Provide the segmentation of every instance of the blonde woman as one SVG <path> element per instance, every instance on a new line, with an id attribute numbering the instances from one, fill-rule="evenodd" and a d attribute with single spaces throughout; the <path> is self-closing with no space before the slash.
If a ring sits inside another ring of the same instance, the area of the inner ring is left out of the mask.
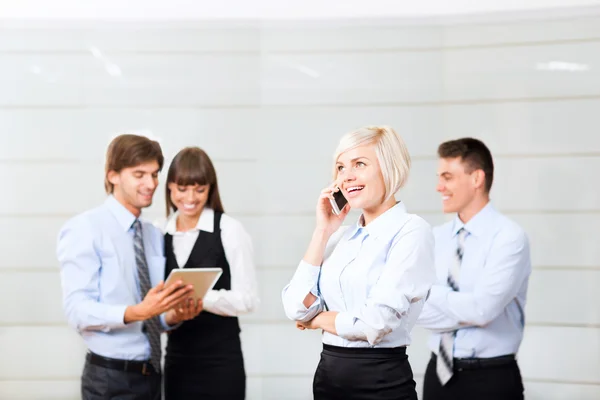
<path id="1" fill-rule="evenodd" d="M 283 289 L 282 298 L 286 316 L 296 321 L 299 329 L 319 329 L 323 331 L 323 349 L 313 382 L 314 399 L 369 399 L 416 399 L 415 383 L 405 348 L 411 341 L 410 334 L 430 288 L 435 280 L 434 257 L 434 242 L 430 226 L 421 218 L 407 212 L 404 203 L 396 201 L 395 194 L 406 182 L 410 168 L 410 156 L 402 139 L 391 127 L 366 127 L 342 136 L 334 157 L 334 184 L 321 191 L 316 208 L 316 225 L 307 250 L 290 283 Z M 348 201 L 338 216 L 333 213 L 330 201 L 339 189 Z M 340 227 L 351 208 L 362 210 L 362 216 L 351 225 Z"/>

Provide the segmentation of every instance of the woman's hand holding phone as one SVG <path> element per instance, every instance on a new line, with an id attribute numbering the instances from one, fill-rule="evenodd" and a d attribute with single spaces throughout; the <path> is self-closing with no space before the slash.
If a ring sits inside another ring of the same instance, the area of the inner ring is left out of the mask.
<path id="1" fill-rule="evenodd" d="M 325 249 L 331 235 L 338 230 L 350 209 L 348 204 L 344 205 L 339 215 L 334 214 L 330 200 L 334 198 L 333 193 L 340 190 L 336 184 L 333 184 L 327 188 L 323 189 L 319 197 L 316 209 L 316 227 L 303 260 L 307 263 L 314 266 L 320 266 L 322 262 Z M 311 292 L 306 297 L 304 301 L 305 306 L 308 307 L 317 299 Z"/>
<path id="2" fill-rule="evenodd" d="M 341 225 L 346 216 L 350 210 L 350 207 L 344 199 L 340 199 L 336 202 L 335 196 L 343 196 L 336 182 L 330 186 L 322 190 L 318 201 L 316 213 L 317 221 L 317 229 L 323 230 L 325 232 L 329 235 L 333 234 Z M 335 213 L 332 206 L 332 202 L 340 205 L 344 204 L 340 211 L 339 215 Z"/>

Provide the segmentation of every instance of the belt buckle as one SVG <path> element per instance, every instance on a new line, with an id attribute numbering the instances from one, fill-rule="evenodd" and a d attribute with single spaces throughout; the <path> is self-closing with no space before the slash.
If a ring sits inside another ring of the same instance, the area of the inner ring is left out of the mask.
<path id="1" fill-rule="evenodd" d="M 144 362 L 142 368 L 142 374 L 146 376 L 149 376 L 151 374 L 149 370 L 148 369 L 148 363 Z"/>

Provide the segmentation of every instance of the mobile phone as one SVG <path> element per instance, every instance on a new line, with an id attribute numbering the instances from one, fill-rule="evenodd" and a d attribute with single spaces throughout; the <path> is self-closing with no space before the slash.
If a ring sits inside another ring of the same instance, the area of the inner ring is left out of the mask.
<path id="1" fill-rule="evenodd" d="M 347 203 L 347 199 L 344 196 L 341 189 L 339 189 L 339 190 L 333 193 L 333 199 L 334 200 L 330 199 L 330 203 L 333 211 L 335 215 L 339 215 L 344 207 Z"/>

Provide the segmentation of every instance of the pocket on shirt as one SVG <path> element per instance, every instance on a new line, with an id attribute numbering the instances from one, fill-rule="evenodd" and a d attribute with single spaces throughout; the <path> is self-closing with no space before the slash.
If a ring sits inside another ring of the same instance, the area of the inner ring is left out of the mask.
<path id="1" fill-rule="evenodd" d="M 147 260 L 149 271 L 151 283 L 152 287 L 156 286 L 161 280 L 165 280 L 165 276 L 166 258 L 163 256 L 147 256 Z"/>

